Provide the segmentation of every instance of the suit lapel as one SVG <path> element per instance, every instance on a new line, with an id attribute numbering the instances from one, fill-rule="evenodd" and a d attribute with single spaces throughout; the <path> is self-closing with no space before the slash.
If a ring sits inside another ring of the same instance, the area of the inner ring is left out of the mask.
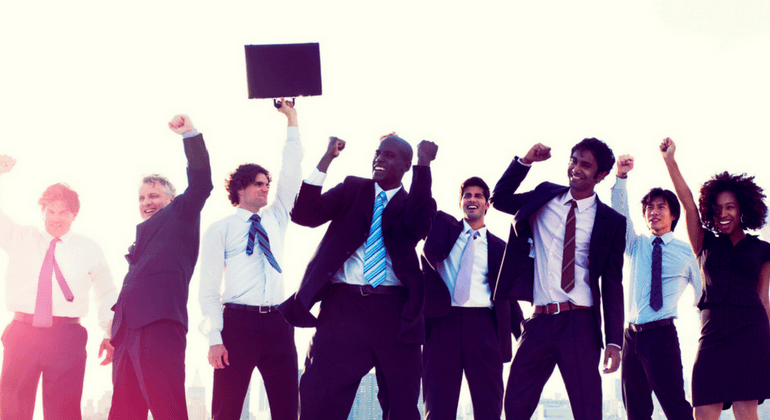
<path id="1" fill-rule="evenodd" d="M 599 255 L 597 249 L 603 230 L 606 226 L 607 212 L 606 206 L 600 201 L 597 194 L 596 201 L 596 211 L 593 229 L 591 236 L 589 252 L 589 276 L 593 277 L 592 272 L 593 266 L 591 256 Z"/>
<path id="2" fill-rule="evenodd" d="M 382 226 L 383 232 L 390 227 L 397 216 L 401 214 L 406 204 L 408 194 L 405 191 L 403 186 L 388 202 L 384 210 L 382 218 Z M 368 218 L 370 225 L 373 214 L 373 204 L 370 209 Z"/>

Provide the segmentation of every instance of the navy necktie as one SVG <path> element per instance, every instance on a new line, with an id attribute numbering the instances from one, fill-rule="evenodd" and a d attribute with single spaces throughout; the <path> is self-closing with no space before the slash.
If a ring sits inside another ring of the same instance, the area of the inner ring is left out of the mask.
<path id="1" fill-rule="evenodd" d="M 651 273 L 651 282 L 650 307 L 657 312 L 663 306 L 662 297 L 662 245 L 661 247 L 662 240 L 660 237 L 656 237 L 653 241 Z"/>
<path id="2" fill-rule="evenodd" d="M 256 239 L 260 249 L 270 264 L 277 272 L 281 273 L 282 271 L 273 254 L 271 251 L 268 237 L 264 227 L 260 224 L 261 219 L 259 215 L 253 214 L 250 219 L 252 222 L 248 237 L 247 247 L 246 251 L 247 255 L 251 255 L 254 249 L 255 239 Z"/>

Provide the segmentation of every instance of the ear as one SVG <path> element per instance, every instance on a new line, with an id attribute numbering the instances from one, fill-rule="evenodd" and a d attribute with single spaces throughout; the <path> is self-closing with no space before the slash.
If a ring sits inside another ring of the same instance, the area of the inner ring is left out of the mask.
<path id="1" fill-rule="evenodd" d="M 605 171 L 597 174 L 596 178 L 595 176 L 596 182 L 597 184 L 601 182 L 609 173 L 609 171 Z"/>

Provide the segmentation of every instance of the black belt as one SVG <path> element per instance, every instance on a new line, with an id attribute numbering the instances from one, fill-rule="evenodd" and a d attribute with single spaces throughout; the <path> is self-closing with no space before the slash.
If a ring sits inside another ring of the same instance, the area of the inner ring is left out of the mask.
<path id="1" fill-rule="evenodd" d="M 408 293 L 408 289 L 403 286 L 383 286 L 373 287 L 370 285 L 355 285 L 342 283 L 332 284 L 332 289 L 336 288 L 344 290 L 346 292 L 356 293 L 363 296 L 374 295 L 405 295 Z"/>
<path id="2" fill-rule="evenodd" d="M 672 325 L 674 325 L 674 318 L 669 318 L 665 319 L 659 320 L 641 324 L 633 324 L 629 323 L 628 328 L 632 331 L 638 333 L 646 330 Z"/>
<path id="3" fill-rule="evenodd" d="M 52 316 L 52 326 L 58 326 L 66 324 L 79 324 L 79 318 L 75 317 L 68 317 Z M 33 324 L 33 316 L 34 315 L 20 312 L 15 312 L 14 315 L 13 320 L 22 322 L 28 324 Z"/>
<path id="4" fill-rule="evenodd" d="M 257 306 L 247 305 L 232 303 L 225 303 L 224 306 L 229 309 L 244 310 L 244 311 L 257 312 L 263 314 L 265 314 L 278 311 L 278 307 L 270 305 L 261 305 Z"/>

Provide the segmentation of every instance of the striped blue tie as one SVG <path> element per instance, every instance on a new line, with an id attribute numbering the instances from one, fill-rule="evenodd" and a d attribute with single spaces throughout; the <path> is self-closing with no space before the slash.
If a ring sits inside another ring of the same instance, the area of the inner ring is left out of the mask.
<path id="1" fill-rule="evenodd" d="M 270 264 L 277 272 L 282 273 L 282 271 L 273 254 L 271 251 L 268 237 L 266 232 L 260 222 L 261 219 L 259 215 L 253 214 L 250 219 L 252 222 L 248 237 L 247 247 L 246 251 L 247 255 L 252 255 L 254 249 L 255 237 L 256 238 L 260 249 Z"/>
<path id="2" fill-rule="evenodd" d="M 386 196 L 386 192 L 381 192 L 376 199 L 372 223 L 370 229 L 368 238 L 365 245 L 364 262 L 364 277 L 368 283 L 375 287 L 381 284 L 386 278 L 386 251 L 383 239 L 381 225 L 382 214 L 385 207 Z"/>

